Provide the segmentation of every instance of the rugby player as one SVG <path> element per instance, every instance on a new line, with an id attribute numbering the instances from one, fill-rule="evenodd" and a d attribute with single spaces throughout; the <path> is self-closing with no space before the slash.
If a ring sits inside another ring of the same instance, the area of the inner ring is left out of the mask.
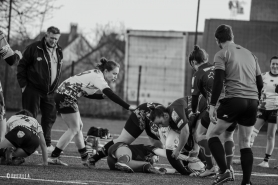
<path id="1" fill-rule="evenodd" d="M 238 122 L 239 134 L 239 144 L 241 156 L 241 163 L 243 174 L 242 185 L 247 185 L 252 184 L 250 180 L 253 163 L 253 154 L 250 145 L 250 140 L 253 127 L 256 121 L 259 92 L 261 92 L 263 85 L 260 68 L 256 57 L 248 50 L 233 42 L 234 38 L 231 26 L 227 25 L 219 25 L 215 32 L 216 43 L 222 49 L 216 53 L 214 58 L 215 72 L 209 111 L 210 120 L 216 123 L 215 127 L 208 133 L 208 144 L 212 154 L 221 170 L 219 174 L 213 183 L 213 185 L 221 184 L 231 179 L 232 175 L 226 161 L 224 148 L 218 136 L 222 133 L 235 122 Z M 215 107 L 224 85 L 225 87 L 225 97 L 220 100 L 220 105 L 217 111 L 217 119 L 215 115 Z"/>
<path id="2" fill-rule="evenodd" d="M 25 161 L 24 158 L 30 156 L 40 145 L 42 152 L 43 165 L 48 165 L 47 160 L 47 149 L 42 129 L 41 125 L 38 122 L 29 111 L 23 109 L 10 118 L 7 122 L 7 133 L 4 140 L 0 144 L 0 157 L 2 157 L 1 161 L 8 165 L 15 164 L 21 164 Z"/>

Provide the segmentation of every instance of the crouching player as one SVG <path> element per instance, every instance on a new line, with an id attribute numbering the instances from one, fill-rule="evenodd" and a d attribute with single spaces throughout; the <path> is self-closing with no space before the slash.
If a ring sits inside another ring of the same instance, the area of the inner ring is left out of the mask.
<path id="1" fill-rule="evenodd" d="M 187 98 L 180 98 L 167 107 L 162 106 L 150 107 L 152 109 L 150 117 L 154 124 L 161 128 L 159 129 L 161 141 L 164 142 L 163 137 L 165 141 L 166 155 L 169 162 L 180 174 L 185 175 L 195 174 L 196 175 L 195 171 L 190 168 L 180 160 L 179 161 L 178 157 L 180 153 L 184 153 L 188 154 L 194 147 L 195 143 L 191 134 L 190 135 L 190 130 L 186 116 L 186 112 L 188 108 Z M 200 172 L 205 171 L 202 164 L 199 170 Z"/>
<path id="2" fill-rule="evenodd" d="M 42 129 L 41 125 L 38 122 L 29 111 L 25 110 L 21 110 L 13 116 L 7 121 L 7 133 L 4 139 L 0 144 L 0 156 L 2 159 L 1 161 L 5 164 L 9 165 L 14 164 L 18 164 L 23 163 L 25 158 L 31 155 L 38 148 L 39 144 L 42 150 L 43 165 L 47 165 L 47 149 Z"/>

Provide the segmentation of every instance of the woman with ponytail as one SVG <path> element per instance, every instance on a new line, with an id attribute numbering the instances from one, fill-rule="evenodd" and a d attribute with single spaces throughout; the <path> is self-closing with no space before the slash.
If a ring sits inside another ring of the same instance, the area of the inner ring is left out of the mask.
<path id="1" fill-rule="evenodd" d="M 100 59 L 101 64 L 97 65 L 98 69 L 94 69 L 86 71 L 69 78 L 62 83 L 58 88 L 55 94 L 55 101 L 57 110 L 61 115 L 61 116 L 68 127 L 68 130 L 62 135 L 50 157 L 48 159 L 48 163 L 58 165 L 62 165 L 66 166 L 68 165 L 59 159 L 61 152 L 65 149 L 72 139 L 74 139 L 76 146 L 81 157 L 82 163 L 85 166 L 90 167 L 90 156 L 89 156 L 85 146 L 84 141 L 82 130 L 83 125 L 78 107 L 77 99 L 83 96 L 83 97 L 91 99 L 104 99 L 104 95 L 127 110 L 134 110 L 134 108 L 128 104 L 115 94 L 109 87 L 108 82 L 112 82 L 116 80 L 119 72 L 120 65 L 112 60 L 108 60 L 104 58 Z M 101 94 L 96 94 L 97 91 L 101 91 Z"/>

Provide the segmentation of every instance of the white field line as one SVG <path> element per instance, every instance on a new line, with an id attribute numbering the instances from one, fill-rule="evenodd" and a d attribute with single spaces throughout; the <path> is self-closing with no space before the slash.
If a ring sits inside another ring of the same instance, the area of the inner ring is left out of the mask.
<path id="1" fill-rule="evenodd" d="M 78 184 L 87 185 L 89 183 L 106 184 L 110 184 L 110 185 L 114 184 L 123 185 L 131 185 L 127 183 L 120 183 L 112 182 L 96 181 L 79 180 L 74 181 L 70 181 L 54 180 L 39 179 L 29 178 L 9 178 L 6 176 L 0 176 L 0 178 L 4 178 L 11 179 L 19 180 L 34 181 L 48 182 L 57 183 L 61 183 L 74 184 Z"/>

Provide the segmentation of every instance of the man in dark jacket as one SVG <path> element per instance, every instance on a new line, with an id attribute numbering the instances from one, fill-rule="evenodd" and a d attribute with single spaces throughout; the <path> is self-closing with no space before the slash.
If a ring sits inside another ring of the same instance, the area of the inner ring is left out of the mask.
<path id="1" fill-rule="evenodd" d="M 45 138 L 48 152 L 52 152 L 54 148 L 51 144 L 51 129 L 56 119 L 56 111 L 54 99 L 54 92 L 58 86 L 60 75 L 61 75 L 62 61 L 63 56 L 61 47 L 57 44 L 60 36 L 60 32 L 58 28 L 52 26 L 48 28 L 45 37 L 40 41 L 35 42 L 28 46 L 27 47 L 23 54 L 23 58 L 19 61 L 19 65 L 17 67 L 17 78 L 19 85 L 22 90 L 22 103 L 23 109 L 26 109 L 31 112 L 34 116 L 36 118 L 40 108 L 42 116 L 41 123 Z"/>

